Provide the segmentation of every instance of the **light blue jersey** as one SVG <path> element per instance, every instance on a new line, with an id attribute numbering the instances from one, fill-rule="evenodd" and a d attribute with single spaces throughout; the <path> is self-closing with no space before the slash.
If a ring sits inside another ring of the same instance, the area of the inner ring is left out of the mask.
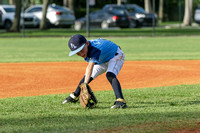
<path id="1" fill-rule="evenodd" d="M 97 64 L 101 64 L 107 62 L 114 57 L 116 53 L 119 46 L 118 46 L 114 43 L 108 40 L 102 39 L 97 39 L 93 40 L 89 40 L 90 44 L 88 47 L 88 53 L 86 59 L 85 57 L 85 61 L 90 62 L 95 62 Z"/>

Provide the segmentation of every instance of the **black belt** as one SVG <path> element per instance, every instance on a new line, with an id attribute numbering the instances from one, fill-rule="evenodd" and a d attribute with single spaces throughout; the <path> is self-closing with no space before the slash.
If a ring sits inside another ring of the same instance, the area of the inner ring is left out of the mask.
<path id="1" fill-rule="evenodd" d="M 120 48 L 122 47 L 118 46 L 120 50 L 122 49 Z M 119 54 L 117 53 L 116 53 L 115 56 Z"/>

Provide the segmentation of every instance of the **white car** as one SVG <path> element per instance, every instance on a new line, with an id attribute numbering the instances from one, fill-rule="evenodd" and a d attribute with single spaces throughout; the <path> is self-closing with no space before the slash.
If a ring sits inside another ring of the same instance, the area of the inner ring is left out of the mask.
<path id="1" fill-rule="evenodd" d="M 50 4 L 52 5 L 49 5 L 47 10 L 47 14 L 46 16 L 48 20 L 52 25 L 57 26 L 62 26 L 69 27 L 74 24 L 75 19 L 74 12 L 69 9 L 65 7 L 62 7 L 54 4 Z M 36 5 L 32 6 L 25 10 L 26 13 L 32 13 L 36 16 L 41 20 L 42 18 L 42 11 L 43 5 Z"/>
<path id="2" fill-rule="evenodd" d="M 12 24 L 14 20 L 15 10 L 15 6 L 11 5 L 0 5 L 0 14 L 2 14 L 2 23 L 0 23 L 0 26 L 4 27 L 7 30 L 9 30 L 12 25 Z M 32 14 L 25 13 L 21 13 L 20 27 L 21 25 L 22 27 L 24 23 L 24 26 L 36 27 L 39 26 L 40 21 L 39 20 L 37 17 Z"/>
<path id="3" fill-rule="evenodd" d="M 195 11 L 194 18 L 194 19 L 196 23 L 200 24 L 200 7 L 199 5 Z"/>
<path id="4" fill-rule="evenodd" d="M 2 23 L 2 13 L 0 13 L 0 26 Z"/>

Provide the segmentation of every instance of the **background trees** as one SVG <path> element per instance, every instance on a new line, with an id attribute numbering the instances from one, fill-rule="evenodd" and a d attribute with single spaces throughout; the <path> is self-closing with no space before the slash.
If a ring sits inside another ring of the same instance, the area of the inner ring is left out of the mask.
<path id="1" fill-rule="evenodd" d="M 159 0 L 159 9 L 158 14 L 159 18 L 159 22 L 162 22 L 163 20 L 163 12 L 164 8 L 163 10 L 164 0 Z"/>
<path id="2" fill-rule="evenodd" d="M 11 32 L 20 32 L 20 26 L 21 12 L 21 0 L 15 0 L 17 1 L 11 0 L 10 1 L 10 3 L 15 4 L 16 8 L 14 20 L 11 28 L 10 29 Z"/>
<path id="3" fill-rule="evenodd" d="M 47 10 L 49 2 L 49 0 L 44 0 L 43 3 L 43 8 L 42 13 L 43 11 L 42 19 L 40 23 L 40 30 L 43 30 L 48 28 L 47 24 L 46 13 L 47 15 Z"/>
<path id="4" fill-rule="evenodd" d="M 185 11 L 184 18 L 183 22 L 184 26 L 187 26 L 192 24 L 192 14 L 193 0 L 185 0 Z"/>
<path id="5" fill-rule="evenodd" d="M 151 4 L 151 0 L 144 0 L 144 8 L 147 13 L 153 12 L 152 11 Z"/>
<path id="6" fill-rule="evenodd" d="M 155 12 L 156 12 L 159 18 L 160 22 L 167 21 L 178 21 L 182 20 L 182 23 L 186 26 L 191 25 L 193 17 L 194 9 L 200 4 L 200 0 L 155 0 Z M 40 25 L 40 29 L 45 29 L 46 17 L 46 8 L 48 4 L 54 3 L 62 6 L 66 6 L 73 10 L 74 10 L 76 18 L 79 18 L 85 16 L 86 12 L 86 0 L 36 0 L 0 0 L 0 4 L 7 4 L 16 5 L 16 13 L 14 22 L 11 29 L 13 31 L 18 31 L 20 30 L 19 25 L 20 15 L 19 15 L 21 11 L 21 3 L 23 4 L 25 8 L 35 4 L 43 4 L 45 8 L 44 8 L 43 12 L 44 12 L 43 18 Z M 118 4 L 122 2 L 129 3 L 137 4 L 142 7 L 148 12 L 152 12 L 152 3 L 154 0 L 108 0 L 104 1 L 100 0 L 95 0 L 96 5 L 92 6 L 91 5 L 90 11 L 101 9 L 105 4 L 111 4 L 113 3 Z"/>

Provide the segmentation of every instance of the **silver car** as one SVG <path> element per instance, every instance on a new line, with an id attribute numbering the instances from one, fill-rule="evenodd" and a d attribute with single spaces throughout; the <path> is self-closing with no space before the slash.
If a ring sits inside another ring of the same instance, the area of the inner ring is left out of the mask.
<path id="1" fill-rule="evenodd" d="M 15 10 L 15 6 L 11 5 L 0 5 L 0 14 L 2 15 L 2 19 L 0 25 L 0 26 L 6 28 L 4 29 L 9 30 L 12 25 L 12 24 L 14 20 Z M 34 15 L 30 13 L 21 13 L 20 27 L 21 26 L 23 26 L 23 24 L 28 27 L 36 27 L 38 26 L 40 22 L 38 18 Z"/>
<path id="2" fill-rule="evenodd" d="M 75 19 L 74 12 L 65 7 L 63 7 L 53 4 L 52 4 L 48 6 L 47 13 L 47 18 L 50 23 L 55 26 L 62 26 L 69 27 L 74 24 Z M 32 6 L 25 10 L 26 13 L 32 13 L 36 16 L 41 20 L 42 18 L 42 11 L 43 5 L 36 5 Z"/>
<path id="3" fill-rule="evenodd" d="M 194 19 L 196 23 L 200 24 L 200 7 L 199 5 L 195 11 L 194 18 Z"/>

